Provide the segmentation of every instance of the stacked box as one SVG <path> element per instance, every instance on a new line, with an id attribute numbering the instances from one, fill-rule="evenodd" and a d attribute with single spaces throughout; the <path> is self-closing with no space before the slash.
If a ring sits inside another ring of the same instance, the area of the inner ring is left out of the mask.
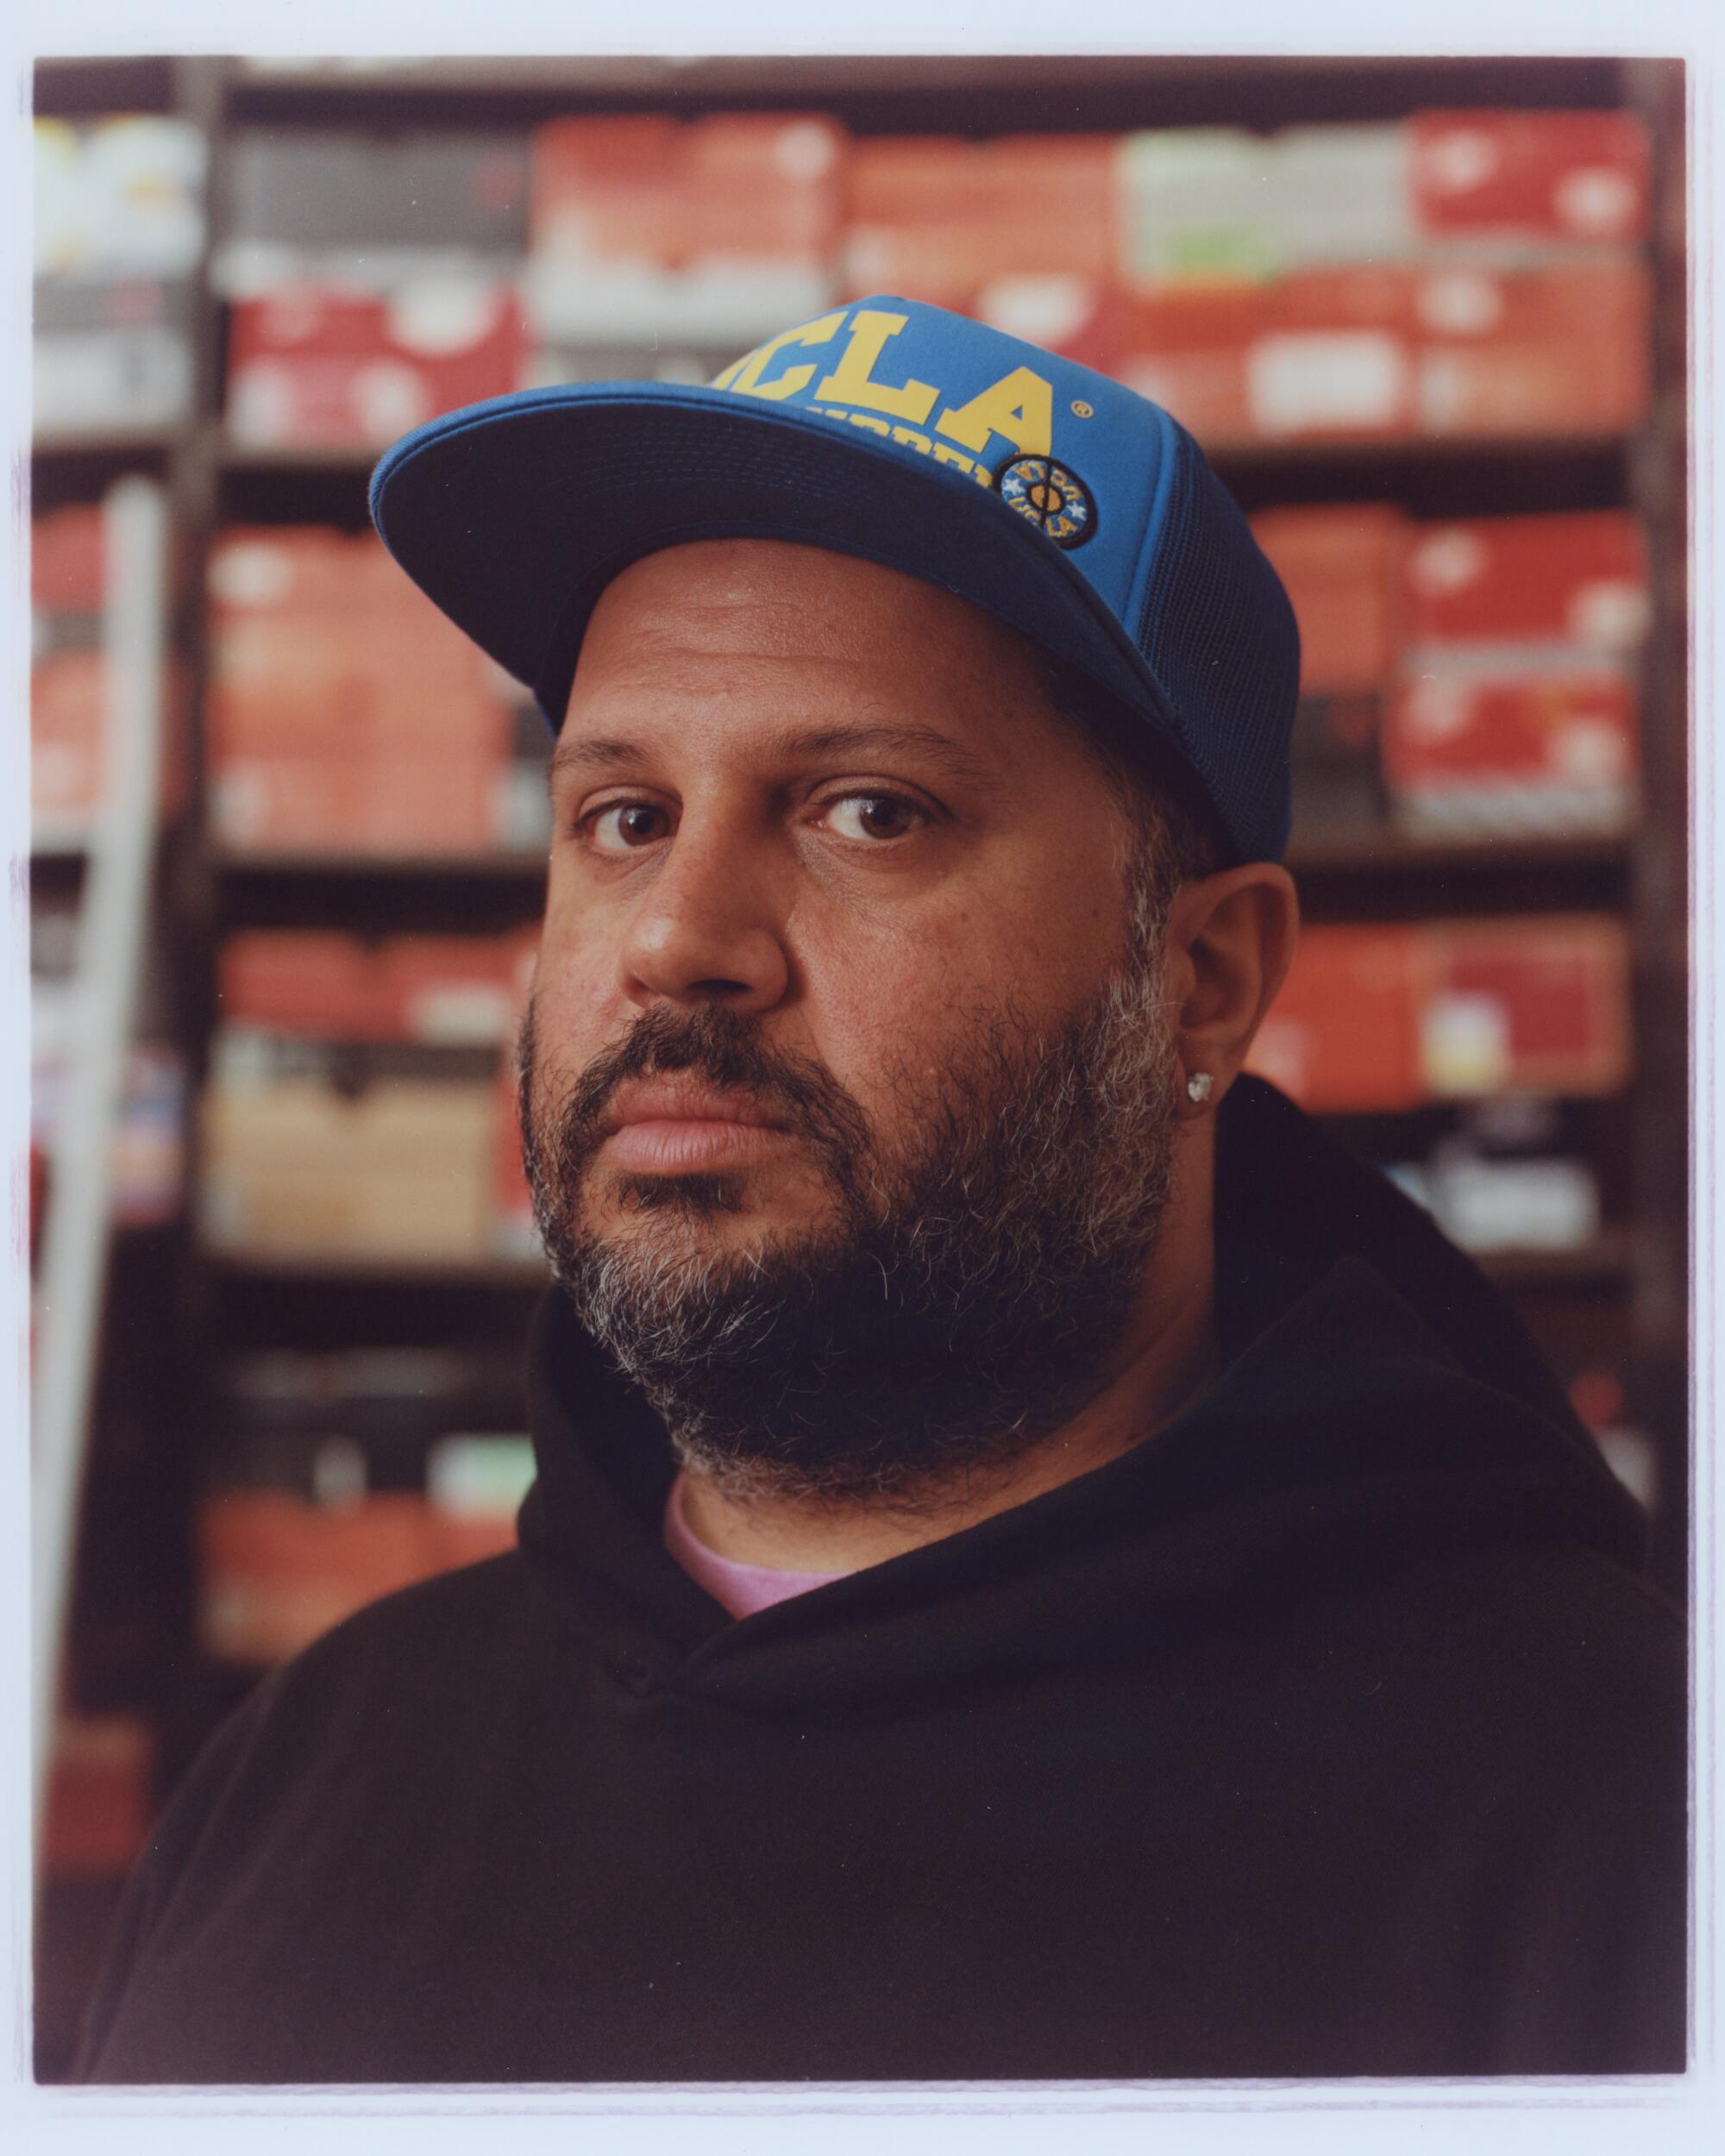
<path id="1" fill-rule="evenodd" d="M 1646 535 L 1629 512 L 1611 511 L 1458 520 L 1422 528 L 1408 555 L 1406 586 L 1409 636 L 1420 649 L 1563 647 L 1602 655 L 1633 654 L 1646 636 L 1651 617 Z"/>
<path id="2" fill-rule="evenodd" d="M 1120 225 L 1120 267 L 1126 283 L 1145 285 L 1191 282 L 1212 283 L 1266 279 L 1283 266 L 1274 222 L 1276 141 L 1240 129 L 1189 128 L 1138 132 L 1121 140 L 1117 172 Z"/>
<path id="3" fill-rule="evenodd" d="M 512 1012 L 507 1052 L 499 1062 L 494 1101 L 492 1198 L 493 1244 L 499 1255 L 519 1258 L 540 1257 L 543 1251 L 524 1163 L 519 1112 L 518 1037 L 533 985 L 537 948 L 524 945 L 518 952 L 511 986 Z"/>
<path id="4" fill-rule="evenodd" d="M 493 1089 L 488 1081 L 388 1076 L 350 1092 L 337 1083 L 341 1068 L 334 1062 L 322 1075 L 223 1074 L 204 1097 L 201 1125 L 205 1234 L 213 1248 L 281 1258 L 461 1263 L 489 1252 L 493 1123 Z"/>
<path id="5" fill-rule="evenodd" d="M 1637 718 L 1634 686 L 1623 668 L 1571 666 L 1508 674 L 1458 665 L 1405 681 L 1386 712 L 1383 743 L 1384 779 L 1399 821 L 1421 834 L 1499 835 L 1620 830 L 1632 814 L 1636 793 Z"/>
<path id="6" fill-rule="evenodd" d="M 1399 664 L 1402 627 L 1402 557 L 1408 527 L 1402 511 L 1388 505 L 1348 505 L 1268 511 L 1251 519 L 1253 533 L 1283 580 L 1295 611 L 1301 635 L 1301 694 L 1291 742 L 1296 824 L 1308 836 L 1314 829 L 1377 824 L 1383 814 L 1379 754 L 1380 705 Z"/>
<path id="7" fill-rule="evenodd" d="M 1633 115 L 1619 111 L 1430 111 L 1417 116 L 1411 125 L 1411 192 L 1420 233 L 1437 240 L 1489 239 L 1632 245 L 1647 237 L 1652 162 L 1646 129 Z"/>
<path id="8" fill-rule="evenodd" d="M 1624 925 L 1612 917 L 1552 915 L 1375 928 L 1322 925 L 1303 931 L 1292 968 L 1255 1042 L 1249 1065 L 1316 1112 L 1344 1113 L 1405 1110 L 1432 1100 L 1510 1094 L 1590 1097 L 1619 1092 L 1629 1070 L 1628 947 Z"/>
<path id="9" fill-rule="evenodd" d="M 236 443 L 260 448 L 380 448 L 405 432 L 449 409 L 516 391 L 525 379 L 528 344 L 525 320 L 512 285 L 447 273 L 401 282 L 388 296 L 323 284 L 302 284 L 235 303 L 231 311 L 228 384 L 228 426 Z"/>
<path id="10" fill-rule="evenodd" d="M 1404 271 L 1351 268 L 1302 271 L 1268 284 L 1174 286 L 1110 295 L 1074 355 L 1111 373 L 1168 409 L 1207 446 L 1225 446 L 1254 440 L 1391 439 L 1408 435 L 1414 424 L 1412 283 Z"/>
<path id="11" fill-rule="evenodd" d="M 1399 819 L 1417 830 L 1463 832 L 1610 831 L 1623 829 L 1635 810 L 1638 769 L 1638 713 L 1634 660 L 1651 617 L 1644 537 L 1634 517 L 1615 511 L 1456 522 L 1422 529 L 1408 553 L 1407 600 L 1411 640 L 1402 684 L 1386 714 L 1384 773 Z"/>
<path id="12" fill-rule="evenodd" d="M 45 1871 L 55 1878 L 123 1877 L 143 1852 L 154 1816 L 155 1738 L 150 1726 L 135 1714 L 64 1715 L 55 1725 L 44 1809 L 41 1859 Z"/>
<path id="13" fill-rule="evenodd" d="M 229 175 L 229 234 L 213 268 L 217 284 L 231 298 L 257 298 L 282 285 L 323 276 L 387 292 L 399 278 L 455 266 L 495 274 L 518 260 L 525 246 L 529 179 L 526 147 L 512 135 L 464 131 L 374 134 L 249 128 L 236 134 Z"/>
<path id="14" fill-rule="evenodd" d="M 519 964 L 537 948 L 535 931 L 492 937 L 467 935 L 400 935 L 373 943 L 338 931 L 260 930 L 228 937 L 218 956 L 217 990 L 223 1025 L 334 1040 L 503 1046 L 513 1032 Z"/>
<path id="15" fill-rule="evenodd" d="M 386 1249 L 423 1259 L 531 1253 L 530 1227 L 524 1237 L 499 1163 L 518 1149 L 513 1084 L 513 1042 L 536 950 L 536 930 L 496 935 L 398 935 L 371 942 L 339 931 L 258 930 L 229 937 L 218 956 L 217 993 L 223 1023 L 216 1041 L 205 1143 L 210 1206 L 222 1234 L 235 1246 L 334 1257 L 380 1255 Z M 364 1185 L 350 1203 L 329 1188 L 355 1173 Z M 442 1179 L 436 1188 L 404 1188 L 435 1167 Z M 315 1188 L 296 1197 L 291 1186 L 303 1172 Z M 457 1150 L 446 1160 L 434 1158 L 447 1137 Z M 448 1218 L 428 1219 L 427 1209 L 448 1205 Z M 386 1219 L 360 1219 L 368 1207 Z"/>
<path id="16" fill-rule="evenodd" d="M 34 518 L 31 533 L 32 736 L 38 763 L 33 770 L 33 795 L 38 817 L 88 813 L 97 803 L 107 690 L 102 658 L 105 528 L 101 507 L 78 505 Z"/>
<path id="17" fill-rule="evenodd" d="M 445 1569 L 433 1546 L 432 1521 L 423 1499 L 409 1493 L 374 1492 L 345 1504 L 314 1504 L 282 1491 L 221 1492 L 202 1500 L 198 1514 L 198 1628 L 201 1649 L 216 1660 L 262 1668 L 286 1660 L 360 1608 Z"/>
<path id="18" fill-rule="evenodd" d="M 1647 414 L 1650 389 L 1651 277 L 1646 264 L 1629 257 L 1544 266 L 1513 271 L 1457 264 L 1421 273 L 1415 282 L 1413 304 L 1417 323 L 1416 398 L 1418 432 L 1430 436 L 1605 434 L 1633 429 Z"/>
<path id="19" fill-rule="evenodd" d="M 34 125 L 34 286 L 32 415 L 38 435 L 172 425 L 190 412 L 192 392 L 191 281 L 204 246 L 205 148 L 199 128 L 165 116 L 127 116 L 84 123 L 39 119 Z"/>
<path id="20" fill-rule="evenodd" d="M 202 130 L 189 122 L 161 116 L 131 115 L 79 123 L 41 117 L 34 122 L 34 268 L 38 279 L 94 280 L 153 279 L 171 281 L 189 278 L 196 268 L 204 242 L 206 153 Z"/>
<path id="21" fill-rule="evenodd" d="M 1577 1096 L 1607 1095 L 1621 1090 L 1629 1075 L 1628 939 L 1623 923 L 1605 916 L 1546 916 L 1440 924 L 1421 931 L 1423 983 L 1420 1053 L 1426 1085 L 1439 1098 L 1515 1092 Z"/>
<path id="22" fill-rule="evenodd" d="M 1642 123 L 1622 111 L 1428 111 L 1401 123 L 1291 128 L 1265 137 L 1235 129 L 1189 128 L 1138 133 L 1122 139 L 1119 164 L 1120 278 L 1128 285 L 1264 280 L 1313 265 L 1411 262 L 1447 255 L 1507 265 L 1582 247 L 1634 247 L 1647 236 L 1651 152 Z"/>
<path id="23" fill-rule="evenodd" d="M 384 1595 L 459 1565 L 479 1562 L 515 1546 L 515 1514 L 532 1474 L 531 1445 L 523 1438 L 454 1435 L 430 1447 L 422 1488 L 372 1490 L 364 1485 L 364 1456 L 358 1455 L 355 1486 L 318 1498 L 286 1488 L 231 1488 L 211 1490 L 198 1510 L 198 1628 L 203 1649 L 216 1659 L 251 1668 L 270 1667 L 298 1653 L 330 1627 Z M 315 1461 L 312 1479 L 342 1483 L 346 1476 L 318 1477 Z M 354 1451 L 335 1440 L 317 1450 Z"/>
<path id="24" fill-rule="evenodd" d="M 1004 137 L 981 143 L 950 137 L 885 137 L 860 141 L 852 147 L 848 167 L 849 197 L 841 279 L 848 294 L 886 291 L 951 308 L 988 307 L 987 290 L 999 280 L 1051 275 L 1083 280 L 1101 290 L 1113 279 L 1117 258 L 1119 137 L 1076 135 Z"/>
<path id="25" fill-rule="evenodd" d="M 1288 590 L 1301 631 L 1302 697 L 1377 693 L 1394 678 L 1402 643 L 1407 519 L 1391 505 L 1352 504 L 1265 511 L 1251 519 L 1252 533 Z"/>
<path id="26" fill-rule="evenodd" d="M 32 420 L 36 433 L 44 437 L 169 426 L 190 416 L 193 377 L 191 288 L 163 280 L 131 279 L 122 281 L 40 281 L 35 288 L 33 332 Z"/>
<path id="27" fill-rule="evenodd" d="M 214 649 L 207 711 L 214 835 L 229 848 L 367 852 L 477 852 L 497 846 L 506 825 L 512 714 L 495 674 L 471 643 L 427 605 L 373 539 L 310 528 L 229 530 L 213 551 L 210 570 Z"/>
<path id="28" fill-rule="evenodd" d="M 1264 283 L 1173 285 L 1103 294 L 1088 321 L 1062 348 L 1164 405 L 1208 447 L 1264 442 L 1617 432 L 1637 425 L 1647 409 L 1650 285 L 1646 266 L 1632 259 L 1608 258 L 1510 268 L 1465 262 L 1421 270 L 1405 266 L 1304 268 Z"/>
<path id="29" fill-rule="evenodd" d="M 1289 975 L 1255 1038 L 1248 1068 L 1274 1082 L 1312 1112 L 1394 1112 L 1415 1106 L 1426 1096 L 1418 1053 L 1420 993 L 1414 931 L 1404 927 L 1323 926 L 1303 930 Z"/>
<path id="30" fill-rule="evenodd" d="M 821 310 L 831 295 L 844 152 L 844 132 L 825 115 L 717 115 L 688 125 L 665 115 L 568 118 L 540 128 L 532 141 L 531 250 L 526 279 L 536 329 L 550 342 L 707 338 L 729 346 Z"/>

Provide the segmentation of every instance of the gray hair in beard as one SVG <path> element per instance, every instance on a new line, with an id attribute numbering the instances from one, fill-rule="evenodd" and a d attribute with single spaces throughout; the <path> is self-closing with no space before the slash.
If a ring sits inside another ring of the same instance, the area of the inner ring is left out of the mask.
<path id="1" fill-rule="evenodd" d="M 787 1495 L 837 1504 L 862 1498 L 911 1510 L 978 1470 L 1004 1465 L 1061 1426 L 1102 1385 L 1102 1363 L 1120 1337 L 1170 1199 L 1177 1056 L 1163 998 L 1162 958 L 1169 887 L 1164 862 L 1142 833 L 1127 865 L 1131 898 L 1124 957 L 1089 1007 L 1058 1030 L 1039 1031 L 1006 1002 L 953 1031 L 958 1050 L 937 1088 L 897 1070 L 891 1087 L 902 1140 L 880 1140 L 857 1103 L 813 1061 L 768 1047 L 756 1023 L 718 1005 L 649 1010 L 554 1100 L 530 1009 L 520 1047 L 523 1151 L 537 1223 L 557 1282 L 586 1329 L 665 1422 L 678 1460 L 737 1495 Z M 583 1192 L 615 1090 L 624 1080 L 678 1070 L 750 1092 L 789 1124 L 821 1160 L 838 1218 L 822 1232 L 769 1236 L 747 1252 L 715 1250 L 701 1222 L 745 1205 L 740 1174 L 624 1176 L 618 1193 L 638 1224 L 609 1238 L 583 1225 Z"/>

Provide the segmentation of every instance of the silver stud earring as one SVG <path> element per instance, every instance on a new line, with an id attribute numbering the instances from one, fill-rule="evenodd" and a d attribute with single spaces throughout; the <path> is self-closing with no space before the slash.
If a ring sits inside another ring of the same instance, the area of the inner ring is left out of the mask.
<path id="1" fill-rule="evenodd" d="M 1196 1072 L 1187 1078 L 1186 1091 L 1189 1098 L 1194 1104 L 1201 1104 L 1208 1099 L 1213 1087 L 1213 1080 L 1210 1073 Z"/>

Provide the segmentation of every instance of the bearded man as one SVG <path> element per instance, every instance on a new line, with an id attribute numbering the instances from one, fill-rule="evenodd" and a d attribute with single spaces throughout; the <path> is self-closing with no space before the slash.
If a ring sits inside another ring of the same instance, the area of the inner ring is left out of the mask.
<path id="1" fill-rule="evenodd" d="M 1241 1067 L 1290 959 L 1297 909 L 1283 851 L 1298 647 L 1284 594 L 1197 448 L 1160 410 L 1092 372 L 938 310 L 882 298 L 787 331 L 701 390 L 602 384 L 495 401 L 421 429 L 379 467 L 373 514 L 402 565 L 491 654 L 533 686 L 556 732 L 549 893 L 520 1085 L 525 1159 L 555 1283 L 537 1317 L 528 1375 L 539 1469 L 515 1552 L 374 1605 L 271 1678 L 211 1741 L 140 1868 L 90 2028 L 85 2078 L 196 2082 L 828 2082 L 1657 2072 L 1684 2065 L 1684 1683 L 1681 1630 L 1637 1575 L 1638 1520 L 1514 1318 L 1423 1216 Z"/>

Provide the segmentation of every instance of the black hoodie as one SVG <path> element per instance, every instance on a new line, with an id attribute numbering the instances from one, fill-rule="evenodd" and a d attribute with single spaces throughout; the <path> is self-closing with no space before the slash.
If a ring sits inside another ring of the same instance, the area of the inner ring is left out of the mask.
<path id="1" fill-rule="evenodd" d="M 1216 1217 L 1224 1374 L 1201 1402 L 1132 1453 L 964 1532 L 733 1622 L 663 1551 L 658 1525 L 673 1467 L 664 1429 L 551 1296 L 536 1318 L 530 1378 L 539 1477 L 522 1511 L 520 1550 L 377 1603 L 269 1678 L 215 1736 L 160 1826 L 130 1890 L 87 2034 L 80 2078 L 103 2083 L 904 2081 L 1678 2071 L 1684 2063 L 1686 1714 L 1682 1632 L 1670 1608 L 1637 1579 L 1640 1522 L 1514 1318 L 1475 1269 L 1381 1177 L 1349 1162 L 1270 1087 L 1244 1080 L 1222 1109 Z"/>

